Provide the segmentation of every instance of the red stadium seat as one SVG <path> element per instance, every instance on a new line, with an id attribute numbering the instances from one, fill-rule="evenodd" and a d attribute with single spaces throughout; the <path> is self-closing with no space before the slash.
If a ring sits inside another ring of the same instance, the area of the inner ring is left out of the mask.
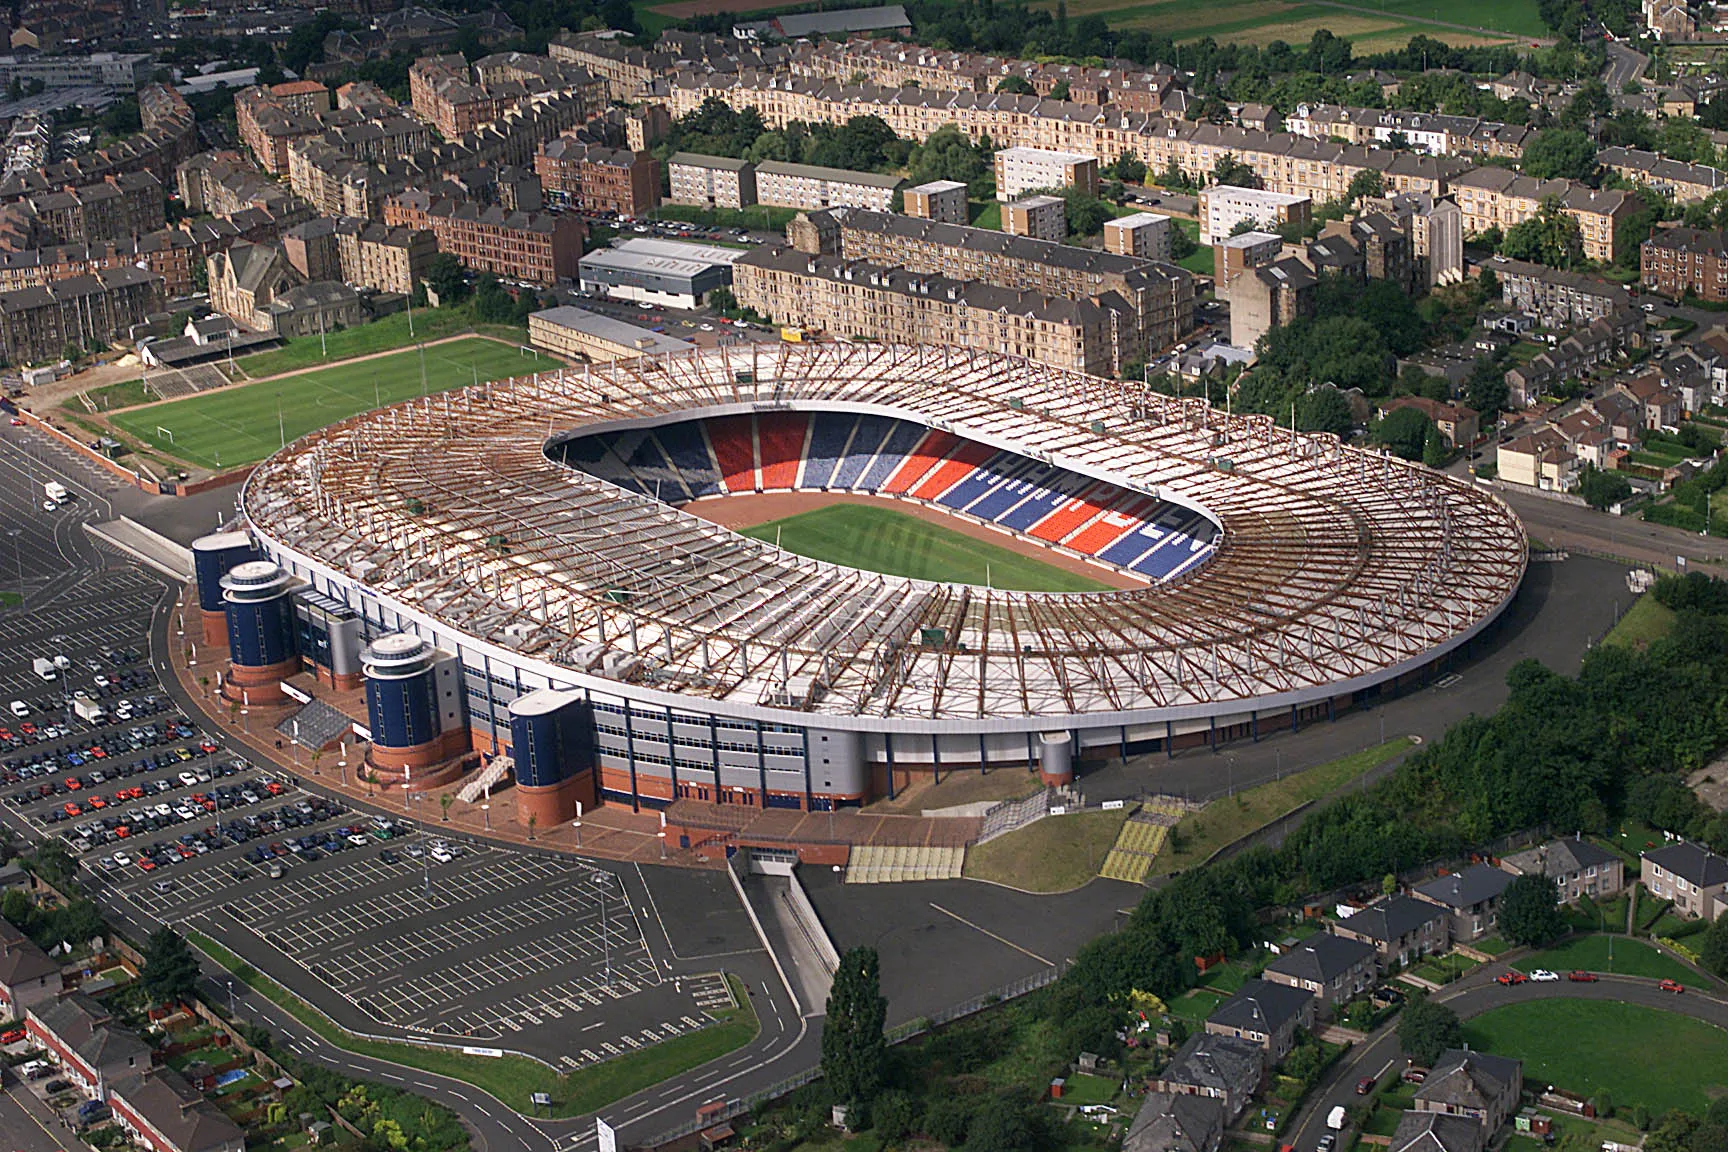
<path id="1" fill-rule="evenodd" d="M 1113 485 L 1095 484 L 1033 526 L 1030 535 L 1055 544 L 1107 509 L 1112 502 L 1111 497 L 1120 493 Z"/>
<path id="2" fill-rule="evenodd" d="M 764 413 L 757 416 L 757 435 L 761 473 L 761 489 L 766 490 L 789 490 L 797 487 L 809 423 L 809 415 L 801 413 Z"/>
<path id="3" fill-rule="evenodd" d="M 912 495 L 922 500 L 934 500 L 967 477 L 979 466 L 995 454 L 996 450 L 976 442 L 965 441 L 941 465 L 913 490 Z"/>
<path id="4" fill-rule="evenodd" d="M 940 430 L 930 430 L 881 490 L 886 494 L 895 495 L 906 494 L 948 454 L 960 441 L 958 437 Z"/>
<path id="5" fill-rule="evenodd" d="M 752 429 L 752 418 L 748 416 L 726 416 L 706 421 L 707 434 L 727 492 L 752 492 L 758 487 Z"/>

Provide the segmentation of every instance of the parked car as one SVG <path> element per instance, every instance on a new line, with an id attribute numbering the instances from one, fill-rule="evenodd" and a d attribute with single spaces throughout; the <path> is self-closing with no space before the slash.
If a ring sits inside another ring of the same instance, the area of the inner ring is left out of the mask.
<path id="1" fill-rule="evenodd" d="M 1356 1091 L 1358 1095 L 1367 1095 L 1372 1092 L 1376 1084 L 1376 1079 L 1372 1076 L 1364 1076 L 1357 1082 Z"/>
<path id="2" fill-rule="evenodd" d="M 1560 978 L 1557 973 L 1546 969 L 1538 969 L 1533 971 L 1529 974 L 1529 978 L 1533 981 L 1538 982 L 1557 982 Z"/>
<path id="3" fill-rule="evenodd" d="M 1520 985 L 1528 982 L 1529 978 L 1524 974 L 1515 970 L 1510 970 L 1495 977 L 1496 982 L 1508 986 Z"/>
<path id="4" fill-rule="evenodd" d="M 1574 970 L 1569 973 L 1567 979 L 1572 982 L 1588 983 L 1593 982 L 1597 982 L 1599 978 L 1595 973 L 1582 970 Z"/>
<path id="5" fill-rule="evenodd" d="M 1671 979 L 1664 979 L 1660 981 L 1658 986 L 1660 990 L 1675 993 L 1683 993 L 1685 989 L 1681 983 Z"/>

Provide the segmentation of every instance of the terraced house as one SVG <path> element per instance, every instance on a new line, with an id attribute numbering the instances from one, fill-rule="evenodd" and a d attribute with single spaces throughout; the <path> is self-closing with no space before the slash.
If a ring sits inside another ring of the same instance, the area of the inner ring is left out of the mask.
<path id="1" fill-rule="evenodd" d="M 569 215 L 510 212 L 496 206 L 485 207 L 464 201 L 432 197 L 421 191 L 411 189 L 386 202 L 383 221 L 390 226 L 429 230 L 436 236 L 439 251 L 452 254 L 470 271 L 491 273 L 503 279 L 552 286 L 576 276 L 586 229 L 579 218 Z"/>
<path id="2" fill-rule="evenodd" d="M 1452 179 L 1451 188 L 1462 211 L 1466 235 L 1480 234 L 1491 228 L 1506 230 L 1537 215 L 1545 203 L 1553 203 L 1579 224 L 1584 255 L 1596 261 L 1611 262 L 1618 256 L 1617 227 L 1641 207 L 1636 195 L 1622 190 L 1597 190 L 1572 180 L 1541 180 L 1498 168 L 1480 168 Z"/>
<path id="3" fill-rule="evenodd" d="M 130 327 L 162 308 L 162 278 L 134 265 L 104 269 L 42 285 L 0 294 L 0 349 L 8 364 L 17 366 L 60 357 L 70 344 L 81 348 L 104 347 L 125 335 Z"/>

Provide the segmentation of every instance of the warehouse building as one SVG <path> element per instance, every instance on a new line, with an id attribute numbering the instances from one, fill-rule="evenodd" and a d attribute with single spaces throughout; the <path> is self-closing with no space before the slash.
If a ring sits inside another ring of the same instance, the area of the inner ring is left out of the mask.
<path id="1" fill-rule="evenodd" d="M 580 260 L 580 287 L 585 293 L 685 309 L 698 308 L 712 290 L 732 284 L 732 264 L 744 253 L 740 250 L 654 239 L 632 239 L 608 248 L 598 249 Z"/>
<path id="2" fill-rule="evenodd" d="M 580 359 L 601 363 L 647 355 L 693 350 L 694 344 L 575 306 L 560 306 L 531 314 L 529 318 L 529 338 L 532 346 L 571 360 Z"/>

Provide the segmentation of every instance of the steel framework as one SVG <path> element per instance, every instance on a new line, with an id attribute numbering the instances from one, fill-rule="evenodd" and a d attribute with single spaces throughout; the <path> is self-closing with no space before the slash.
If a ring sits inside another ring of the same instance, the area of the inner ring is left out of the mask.
<path id="1" fill-rule="evenodd" d="M 1204 404 L 1007 356 L 941 347 L 823 344 L 737 346 L 548 372 L 423 398 L 355 417 L 294 443 L 255 470 L 242 499 L 254 530 L 462 633 L 559 666 L 699 698 L 828 714 L 929 720 L 1102 714 L 1199 715 L 1396 674 L 1490 620 L 1515 593 L 1528 558 L 1523 528 L 1500 500 L 1469 483 L 1254 416 L 1227 415 Z M 809 561 L 551 461 L 546 444 L 603 424 L 788 407 L 886 411 L 1201 510 L 1222 529 L 1216 555 L 1181 579 L 1143 589 L 1081 594 L 1026 593 L 920 582 Z"/>

